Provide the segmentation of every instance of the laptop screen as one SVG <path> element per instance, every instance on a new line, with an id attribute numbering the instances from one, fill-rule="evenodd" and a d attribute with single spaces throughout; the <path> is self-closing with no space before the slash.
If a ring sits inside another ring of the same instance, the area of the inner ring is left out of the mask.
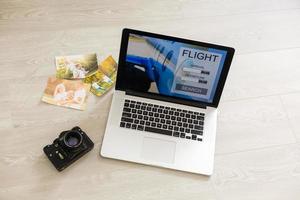
<path id="1" fill-rule="evenodd" d="M 217 93 L 221 96 L 222 88 L 218 92 L 218 85 L 224 65 L 226 65 L 226 56 L 231 53 L 227 52 L 225 47 L 192 41 L 154 34 L 143 34 L 143 32 L 129 32 L 126 39 L 125 45 L 127 45 L 125 51 L 122 56 L 122 86 L 126 89 L 146 93 L 154 93 L 174 97 L 181 99 L 190 100 L 212 104 Z M 223 83 L 225 82 L 226 74 Z"/>

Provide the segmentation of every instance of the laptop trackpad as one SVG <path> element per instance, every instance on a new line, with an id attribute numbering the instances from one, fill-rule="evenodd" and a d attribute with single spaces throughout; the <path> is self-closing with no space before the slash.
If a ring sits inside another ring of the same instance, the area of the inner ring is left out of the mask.
<path id="1" fill-rule="evenodd" d="M 169 163 L 174 163 L 174 159 L 175 153 L 176 143 L 172 141 L 170 141 L 159 139 L 152 138 L 148 137 L 144 137 L 143 142 L 142 152 L 141 154 L 142 158 L 151 161 Z"/>

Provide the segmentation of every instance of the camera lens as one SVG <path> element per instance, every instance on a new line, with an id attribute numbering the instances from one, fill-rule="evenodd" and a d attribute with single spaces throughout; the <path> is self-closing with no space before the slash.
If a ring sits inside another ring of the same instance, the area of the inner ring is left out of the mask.
<path id="1" fill-rule="evenodd" d="M 77 147 L 82 143 L 82 135 L 77 131 L 71 131 L 69 132 L 65 135 L 64 140 L 65 145 L 72 148 Z"/>

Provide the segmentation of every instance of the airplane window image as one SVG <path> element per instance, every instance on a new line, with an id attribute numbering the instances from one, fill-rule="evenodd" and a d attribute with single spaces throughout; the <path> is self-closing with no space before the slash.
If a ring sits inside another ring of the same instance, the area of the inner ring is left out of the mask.
<path id="1" fill-rule="evenodd" d="M 170 42 L 165 40 L 153 38 L 147 38 L 135 36 L 136 37 L 130 37 L 128 47 L 126 59 L 126 69 L 124 70 L 126 74 L 126 83 L 128 88 L 139 91 L 144 92 L 148 92 L 159 93 L 167 95 L 170 95 L 173 82 L 176 59 L 173 59 L 173 52 L 172 48 L 177 47 Z M 144 48 L 143 52 L 139 51 Z"/>

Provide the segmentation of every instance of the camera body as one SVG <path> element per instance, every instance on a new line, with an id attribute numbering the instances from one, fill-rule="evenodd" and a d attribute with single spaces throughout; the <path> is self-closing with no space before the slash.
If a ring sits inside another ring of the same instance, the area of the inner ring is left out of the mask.
<path id="1" fill-rule="evenodd" d="M 61 132 L 59 136 L 59 137 L 54 140 L 52 144 L 48 145 L 43 148 L 44 152 L 55 167 L 58 171 L 61 171 L 77 160 L 91 150 L 94 146 L 94 144 L 84 131 L 83 131 L 77 126 L 70 130 Z"/>

